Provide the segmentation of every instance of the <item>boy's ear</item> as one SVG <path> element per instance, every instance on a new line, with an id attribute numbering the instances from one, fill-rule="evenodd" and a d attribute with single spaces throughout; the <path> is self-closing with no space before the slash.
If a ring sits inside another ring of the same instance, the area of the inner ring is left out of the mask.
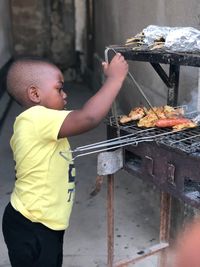
<path id="1" fill-rule="evenodd" d="M 27 91 L 29 100 L 30 100 L 35 103 L 39 103 L 41 99 L 40 98 L 40 93 L 38 87 L 34 86 L 31 85 L 28 89 Z"/>

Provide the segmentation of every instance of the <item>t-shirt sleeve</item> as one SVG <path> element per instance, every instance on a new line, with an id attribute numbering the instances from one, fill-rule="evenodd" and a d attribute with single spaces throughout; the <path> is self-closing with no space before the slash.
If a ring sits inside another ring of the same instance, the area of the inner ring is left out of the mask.
<path id="1" fill-rule="evenodd" d="M 35 119 L 35 128 L 37 132 L 38 135 L 43 139 L 50 140 L 54 141 L 58 139 L 58 135 L 62 124 L 65 119 L 67 116 L 71 111 L 61 110 L 56 110 L 45 108 L 44 107 L 37 110 L 37 114 L 34 115 L 38 117 L 36 118 Z"/>

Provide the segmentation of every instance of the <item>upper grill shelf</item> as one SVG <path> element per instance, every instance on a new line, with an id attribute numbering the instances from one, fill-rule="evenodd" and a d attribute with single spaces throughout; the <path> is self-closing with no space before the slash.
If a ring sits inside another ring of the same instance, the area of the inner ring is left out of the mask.
<path id="1" fill-rule="evenodd" d="M 177 106 L 178 102 L 180 67 L 181 65 L 197 67 L 200 67 L 200 53 L 191 53 L 171 52 L 161 49 L 153 50 L 134 50 L 130 47 L 113 45 L 108 47 L 107 47 L 106 51 L 113 51 L 121 53 L 127 60 L 138 61 L 149 62 L 165 84 L 168 88 L 167 99 L 167 104 L 173 106 Z M 164 70 L 160 64 L 169 64 L 169 74 Z"/>
<path id="2" fill-rule="evenodd" d="M 200 54 L 198 53 L 188 53 L 174 52 L 170 52 L 162 49 L 152 50 L 154 51 L 148 50 L 134 50 L 130 47 L 113 45 L 108 47 L 111 49 L 114 49 L 115 51 L 120 53 L 124 55 L 124 56 L 127 60 L 142 61 L 153 63 L 161 63 L 165 64 L 182 65 L 189 66 L 200 67 Z"/>

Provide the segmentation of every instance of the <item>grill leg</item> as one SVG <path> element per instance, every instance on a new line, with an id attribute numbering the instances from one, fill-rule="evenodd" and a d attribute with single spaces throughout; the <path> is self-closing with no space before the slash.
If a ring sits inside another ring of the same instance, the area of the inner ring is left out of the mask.
<path id="1" fill-rule="evenodd" d="M 168 193 L 162 192 L 161 191 L 160 200 L 160 242 L 169 242 L 170 234 L 171 215 L 171 197 Z M 167 261 L 167 254 L 165 248 L 160 254 L 158 266 L 161 267 L 166 267 Z"/>
<path id="2" fill-rule="evenodd" d="M 113 175 L 108 175 L 107 184 L 107 224 L 108 239 L 107 242 L 108 251 L 107 266 L 109 267 L 113 267 L 114 253 L 114 175 L 112 174 Z"/>

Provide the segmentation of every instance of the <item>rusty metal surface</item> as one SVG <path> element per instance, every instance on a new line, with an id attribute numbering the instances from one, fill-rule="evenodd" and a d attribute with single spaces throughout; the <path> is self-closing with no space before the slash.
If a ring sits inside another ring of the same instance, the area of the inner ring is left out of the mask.
<path id="1" fill-rule="evenodd" d="M 162 192 L 161 191 L 160 198 L 160 236 L 160 242 L 169 242 L 170 234 L 170 230 L 171 212 L 171 197 L 168 193 Z"/>
<path id="2" fill-rule="evenodd" d="M 186 134 L 193 136 L 195 131 L 200 131 L 199 126 L 193 130 L 189 130 L 179 133 L 175 133 L 165 138 L 151 142 L 141 142 L 134 146 L 132 145 L 124 147 L 123 150 L 124 155 L 123 158 L 124 161 L 123 168 L 130 173 L 142 179 L 153 183 L 163 191 L 172 195 L 197 208 L 200 208 L 200 177 L 199 172 L 200 156 L 199 147 L 200 143 L 198 140 L 190 139 L 173 144 L 174 140 L 181 138 Z M 115 127 L 108 125 L 108 138 L 114 137 L 116 133 Z M 132 128 L 121 128 L 121 135 L 124 135 L 135 130 L 135 126 Z"/>
<path id="3" fill-rule="evenodd" d="M 160 238 L 160 242 L 165 242 L 169 243 L 170 236 L 171 218 L 171 195 L 167 193 L 163 192 L 161 192 L 160 197 L 160 232 L 159 236 Z M 167 255 L 166 250 L 162 250 L 160 253 L 159 257 L 158 266 L 161 267 L 167 267 Z"/>
<path id="4" fill-rule="evenodd" d="M 148 257 L 156 254 L 168 248 L 169 244 L 164 242 L 157 244 L 146 249 L 137 253 L 137 256 L 136 256 L 132 259 L 125 261 L 121 261 L 115 264 L 114 267 L 127 267 L 131 265 L 129 264 L 134 264 Z M 143 255 L 138 255 L 141 254 Z M 163 265 L 162 267 L 164 267 Z"/>
<path id="5" fill-rule="evenodd" d="M 118 52 L 122 53 L 126 59 L 131 60 L 138 61 L 142 61 L 154 63 L 162 63 L 167 64 L 180 65 L 191 66 L 200 67 L 200 54 L 198 53 L 188 53 L 174 52 L 170 52 L 162 50 L 146 51 L 139 50 L 135 51 L 130 47 L 114 45 L 109 48 L 113 48 Z"/>

